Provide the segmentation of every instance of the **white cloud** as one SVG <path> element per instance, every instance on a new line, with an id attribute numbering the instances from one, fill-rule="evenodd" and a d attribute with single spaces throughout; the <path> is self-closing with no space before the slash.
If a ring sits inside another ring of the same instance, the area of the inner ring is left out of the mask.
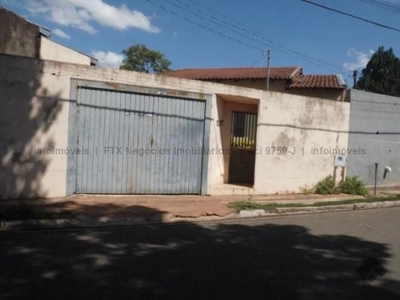
<path id="1" fill-rule="evenodd" d="M 112 68 L 118 68 L 121 64 L 124 57 L 122 54 L 120 54 L 113 52 L 96 51 L 92 51 L 91 55 L 98 60 L 98 63 L 100 66 Z"/>
<path id="2" fill-rule="evenodd" d="M 374 53 L 374 51 L 370 50 L 366 52 L 359 51 L 355 50 L 357 49 L 351 48 L 347 53 L 350 58 L 355 58 L 355 61 L 351 62 L 348 62 L 343 64 L 344 68 L 345 68 L 349 70 L 356 70 L 365 68 L 371 57 Z"/>
<path id="3" fill-rule="evenodd" d="M 57 29 L 59 28 L 53 30 L 50 32 L 57 36 L 64 39 L 70 40 L 72 38 L 69 35 L 60 29 Z"/>
<path id="4" fill-rule="evenodd" d="M 87 32 L 94 35 L 97 32 L 94 26 L 94 23 L 119 30 L 125 30 L 131 28 L 135 28 L 154 33 L 160 32 L 160 29 L 152 24 L 150 18 L 138 11 L 129 9 L 124 3 L 119 7 L 108 4 L 102 0 L 28 0 L 27 6 L 30 12 L 34 14 L 42 14 L 46 16 L 48 20 L 61 25 L 76 28 Z"/>

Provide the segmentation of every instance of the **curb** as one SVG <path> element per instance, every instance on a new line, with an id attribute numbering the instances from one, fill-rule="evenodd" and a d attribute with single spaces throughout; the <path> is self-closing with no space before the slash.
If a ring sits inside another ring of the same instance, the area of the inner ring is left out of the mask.
<path id="1" fill-rule="evenodd" d="M 232 213 L 223 217 L 211 216 L 207 216 L 196 218 L 166 218 L 160 219 L 154 216 L 126 218 L 114 218 L 104 217 L 92 218 L 82 215 L 69 219 L 50 219 L 7 221 L 0 222 L 0 232 L 4 232 L 16 230 L 60 229 L 77 228 L 81 229 L 90 228 L 101 228 L 112 227 L 129 226 L 161 224 L 172 224 L 184 221 L 193 223 L 197 223 L 215 221 L 226 221 L 238 219 L 247 219 L 274 216 L 306 214 L 360 210 L 364 210 L 395 207 L 400 207 L 400 201 L 382 201 L 384 202 L 364 203 L 330 206 L 314 207 L 282 208 L 278 208 L 272 212 L 260 209 L 252 210 L 243 210 L 238 213 Z"/>
<path id="2" fill-rule="evenodd" d="M 400 201 L 381 201 L 383 202 L 363 203 L 341 205 L 323 206 L 319 207 L 313 206 L 308 207 L 278 208 L 272 212 L 260 209 L 254 210 L 243 210 L 238 213 L 238 218 L 249 218 L 269 216 L 285 215 L 302 214 L 306 214 L 328 212 L 361 210 L 376 209 L 381 208 L 400 207 Z"/>

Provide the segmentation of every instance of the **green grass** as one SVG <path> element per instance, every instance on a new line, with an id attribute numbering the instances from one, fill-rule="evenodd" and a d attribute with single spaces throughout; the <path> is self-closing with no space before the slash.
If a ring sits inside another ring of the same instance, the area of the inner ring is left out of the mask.
<path id="1" fill-rule="evenodd" d="M 229 203 L 228 207 L 235 209 L 236 211 L 247 210 L 262 209 L 268 211 L 274 211 L 278 208 L 290 208 L 313 207 L 319 207 L 337 205 L 344 205 L 362 203 L 370 203 L 386 201 L 393 201 L 400 200 L 400 193 L 395 195 L 390 195 L 383 197 L 369 197 L 362 199 L 355 199 L 334 201 L 318 202 L 312 204 L 294 203 L 259 203 L 248 201 L 242 201 Z"/>
<path id="2" fill-rule="evenodd" d="M 64 211 L 56 212 L 52 211 L 48 211 L 44 209 L 39 206 L 35 206 L 23 204 L 24 205 L 9 205 L 0 207 L 0 221 L 28 220 L 31 219 L 50 219 L 65 218 L 70 216 L 70 213 Z"/>

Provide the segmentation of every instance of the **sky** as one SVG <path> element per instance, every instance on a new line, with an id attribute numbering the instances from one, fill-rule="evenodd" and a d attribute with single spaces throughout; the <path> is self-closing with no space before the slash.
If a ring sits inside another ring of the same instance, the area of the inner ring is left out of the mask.
<path id="1" fill-rule="evenodd" d="M 144 44 L 151 49 L 162 52 L 172 63 L 172 69 L 259 66 L 267 66 L 266 50 L 271 50 L 271 66 L 301 66 L 304 74 L 341 74 L 346 81 L 352 83 L 352 70 L 362 70 L 378 46 L 393 47 L 396 56 L 400 56 L 400 31 L 389 30 L 317 7 L 300 0 L 132 0 L 0 0 L 0 5 L 18 14 L 31 21 L 51 30 L 51 38 L 62 44 L 97 58 L 101 66 L 117 68 L 123 58 L 121 51 L 135 44 Z M 374 0 L 311 0 L 316 3 L 340 10 L 369 20 L 400 29 L 400 0 L 377 0 L 392 5 L 398 5 L 399 9 L 385 9 L 374 4 Z"/>

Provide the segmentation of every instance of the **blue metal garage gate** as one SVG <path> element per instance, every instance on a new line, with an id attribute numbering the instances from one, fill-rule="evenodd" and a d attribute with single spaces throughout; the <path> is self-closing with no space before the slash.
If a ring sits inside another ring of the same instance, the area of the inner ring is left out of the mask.
<path id="1" fill-rule="evenodd" d="M 78 149 L 82 149 L 82 155 L 76 155 L 75 193 L 96 194 L 201 194 L 202 182 L 203 159 L 202 150 L 204 143 L 206 101 L 165 96 L 94 88 L 81 86 L 77 91 L 76 128 L 75 133 L 77 137 L 76 145 Z"/>

